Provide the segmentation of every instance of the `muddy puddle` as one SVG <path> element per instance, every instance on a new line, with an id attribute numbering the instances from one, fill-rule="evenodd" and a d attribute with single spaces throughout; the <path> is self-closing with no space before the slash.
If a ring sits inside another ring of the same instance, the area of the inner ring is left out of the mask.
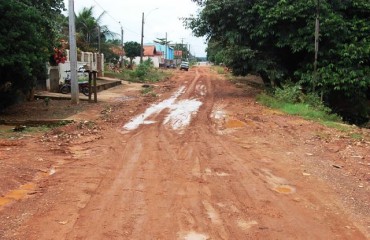
<path id="1" fill-rule="evenodd" d="M 16 189 L 10 191 L 4 195 L 0 197 L 0 209 L 14 202 L 25 199 L 27 197 L 38 193 L 38 186 L 36 182 L 48 177 L 56 173 L 56 171 L 55 167 L 51 167 L 51 168 L 45 171 L 40 171 L 36 176 L 33 182 L 29 182 L 25 184 L 22 185 Z"/>

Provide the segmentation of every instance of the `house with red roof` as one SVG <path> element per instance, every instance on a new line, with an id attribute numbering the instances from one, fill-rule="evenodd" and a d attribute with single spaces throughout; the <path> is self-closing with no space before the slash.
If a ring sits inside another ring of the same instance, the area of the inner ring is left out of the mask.
<path id="1" fill-rule="evenodd" d="M 152 61 L 155 68 L 156 67 L 158 68 L 162 58 L 163 54 L 161 51 L 157 51 L 157 49 L 155 45 L 149 45 L 149 44 L 143 46 L 144 50 L 143 57 L 143 61 L 147 60 L 149 57 Z M 140 64 L 140 56 L 134 59 L 135 64 Z"/>

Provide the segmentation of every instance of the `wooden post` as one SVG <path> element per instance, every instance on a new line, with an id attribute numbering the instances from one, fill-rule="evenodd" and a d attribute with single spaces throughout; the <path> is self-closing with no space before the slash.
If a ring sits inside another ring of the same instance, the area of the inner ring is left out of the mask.
<path id="1" fill-rule="evenodd" d="M 317 69 L 318 61 L 319 43 L 320 25 L 320 19 L 319 21 L 320 15 L 320 0 L 317 0 L 316 12 L 315 29 L 315 49 L 314 64 L 313 83 L 312 89 L 314 93 L 318 82 L 318 76 Z"/>
<path id="2" fill-rule="evenodd" d="M 93 76 L 94 92 L 94 102 L 97 103 L 97 72 L 95 71 L 93 71 Z"/>
<path id="3" fill-rule="evenodd" d="M 90 71 L 88 71 L 89 78 L 88 82 L 89 81 L 88 83 L 89 87 L 89 91 L 88 102 L 91 102 L 92 88 L 92 72 Z"/>

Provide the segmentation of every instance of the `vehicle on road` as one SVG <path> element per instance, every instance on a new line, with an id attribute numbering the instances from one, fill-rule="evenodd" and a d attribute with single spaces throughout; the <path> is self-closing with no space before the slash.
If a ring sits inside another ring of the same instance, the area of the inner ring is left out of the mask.
<path id="1" fill-rule="evenodd" d="M 187 62 L 183 61 L 180 66 L 180 70 L 183 70 L 188 71 L 189 67 L 189 62 Z"/>

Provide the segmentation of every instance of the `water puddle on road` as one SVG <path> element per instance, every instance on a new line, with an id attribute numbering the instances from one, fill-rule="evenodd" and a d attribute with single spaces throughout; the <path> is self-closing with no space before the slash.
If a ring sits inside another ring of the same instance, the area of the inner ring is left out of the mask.
<path id="1" fill-rule="evenodd" d="M 1 197 L 0 198 L 0 209 L 5 206 L 14 202 L 17 201 L 24 199 L 31 195 L 37 193 L 37 184 L 33 182 L 29 182 L 20 186 L 20 187 L 9 192 Z M 52 175 L 56 173 L 56 171 L 55 167 L 51 167 L 48 171 L 42 171 L 36 175 L 35 180 L 36 181 L 37 181 Z"/>
<path id="2" fill-rule="evenodd" d="M 293 187 L 288 185 L 282 185 L 278 186 L 272 189 L 275 191 L 279 193 L 286 194 L 294 193 L 297 190 Z"/>
<path id="3" fill-rule="evenodd" d="M 296 188 L 290 185 L 290 183 L 285 179 L 274 175 L 271 170 L 267 169 L 261 169 L 261 171 L 269 184 L 270 185 L 272 190 L 279 193 L 284 194 L 291 194 L 296 192 Z"/>
<path id="4" fill-rule="evenodd" d="M 237 119 L 228 119 L 226 122 L 225 127 L 228 128 L 241 128 L 246 126 L 247 125 L 243 122 Z"/>
<path id="5" fill-rule="evenodd" d="M 0 207 L 2 207 L 15 201 L 17 201 L 25 198 L 30 194 L 35 191 L 36 187 L 36 184 L 32 183 L 26 183 L 28 184 L 21 185 L 18 189 L 9 192 L 5 195 L 6 196 L 0 197 Z"/>

